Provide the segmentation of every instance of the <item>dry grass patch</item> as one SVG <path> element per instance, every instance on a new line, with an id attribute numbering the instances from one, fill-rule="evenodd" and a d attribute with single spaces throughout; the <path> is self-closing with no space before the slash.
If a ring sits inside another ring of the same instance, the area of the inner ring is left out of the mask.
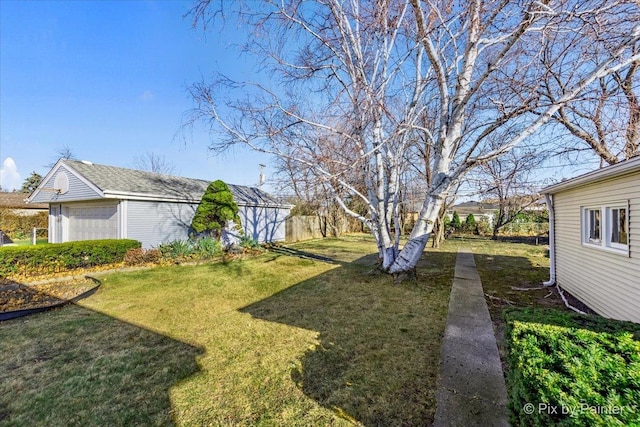
<path id="1" fill-rule="evenodd" d="M 196 266 L 173 266 L 104 276 L 102 289 L 79 307 L 70 307 L 46 314 L 0 324 L 0 413 L 4 423 L 19 425 L 19 420 L 33 419 L 35 425 L 66 424 L 99 425 L 279 425 L 428 425 L 433 419 L 440 347 L 456 253 L 432 252 L 420 266 L 417 283 L 393 285 L 389 276 L 372 273 L 375 247 L 368 238 L 352 237 L 342 240 L 313 241 L 294 247 L 338 259 L 338 265 L 269 253 L 250 259 Z M 55 392 L 73 376 L 81 384 L 101 384 L 100 399 L 90 398 L 74 387 L 67 392 Z M 117 407 L 118 419 L 94 418 L 83 408 L 92 406 L 97 399 L 101 405 Z M 60 349 L 49 355 L 46 363 L 25 376 L 21 369 L 28 369 L 37 354 L 47 348 Z M 94 381 L 93 360 L 103 360 L 105 372 Z M 28 406 L 33 399 L 47 400 L 47 406 L 39 409 Z M 46 414 L 55 406 L 57 419 L 51 424 Z M 93 350 L 87 354 L 82 343 L 90 339 Z M 13 390 L 29 391 L 25 400 Z M 65 365 L 64 372 L 50 372 Z M 158 371 L 167 373 L 158 379 Z"/>

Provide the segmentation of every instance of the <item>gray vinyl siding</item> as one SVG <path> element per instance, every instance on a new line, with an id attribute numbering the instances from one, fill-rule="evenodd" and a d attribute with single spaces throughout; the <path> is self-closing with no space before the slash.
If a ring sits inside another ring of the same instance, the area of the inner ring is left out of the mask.
<path id="1" fill-rule="evenodd" d="M 176 240 L 183 240 L 188 239 L 190 225 L 197 205 L 185 203 L 138 201 L 128 200 L 126 211 L 127 218 L 126 230 L 127 238 L 139 240 L 144 248 L 156 247 L 160 244 Z"/>
<path id="2" fill-rule="evenodd" d="M 196 204 L 162 202 L 133 201 L 128 200 L 126 211 L 126 232 L 127 238 L 139 240 L 145 248 L 157 247 L 160 243 L 188 239 L 191 222 L 197 208 Z M 289 213 L 289 209 L 265 207 L 239 206 L 239 212 L 245 236 L 251 237 L 261 243 L 285 240 L 285 219 Z"/>
<path id="3" fill-rule="evenodd" d="M 101 198 L 101 195 L 94 190 L 72 173 L 67 170 L 63 165 L 42 185 L 41 190 L 31 202 L 34 203 L 54 203 L 70 201 L 91 200 Z M 47 191 L 48 189 L 53 190 L 56 177 L 60 173 L 66 173 L 69 183 L 69 190 L 64 194 L 57 194 L 53 191 Z"/>
<path id="4" fill-rule="evenodd" d="M 290 209 L 286 208 L 264 207 L 258 206 L 239 206 L 239 214 L 244 231 L 246 236 L 258 241 L 259 243 L 284 241 L 286 236 L 285 223 L 285 218 L 289 215 Z"/>
<path id="5" fill-rule="evenodd" d="M 556 275 L 557 283 L 582 301 L 599 314 L 612 318 L 640 322 L 640 171 L 628 175 L 558 192 L 554 195 L 556 252 Z M 582 230 L 581 207 L 604 207 L 625 201 L 629 202 L 629 254 L 612 253 L 582 243 Z"/>

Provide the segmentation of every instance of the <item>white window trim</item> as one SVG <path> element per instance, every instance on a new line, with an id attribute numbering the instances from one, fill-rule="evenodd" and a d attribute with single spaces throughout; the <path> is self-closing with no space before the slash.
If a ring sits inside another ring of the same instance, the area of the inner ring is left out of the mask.
<path id="1" fill-rule="evenodd" d="M 629 257 L 630 255 L 630 233 L 629 229 L 630 219 L 629 200 L 624 201 L 610 202 L 597 206 L 593 205 L 585 206 L 581 207 L 580 215 L 581 235 L 581 242 L 582 246 Z M 611 214 L 611 209 L 626 209 L 626 215 L 627 245 L 611 242 L 611 229 L 612 225 Z M 593 241 L 589 239 L 589 210 L 600 210 L 600 241 Z"/>
<path id="2" fill-rule="evenodd" d="M 623 251 L 628 254 L 629 250 L 629 224 L 629 202 L 625 200 L 625 202 L 617 204 L 613 204 L 607 205 L 605 211 L 607 226 L 605 238 L 605 242 L 608 247 L 618 250 Z M 627 234 L 627 244 L 622 244 L 614 242 L 611 242 L 612 226 L 612 216 L 611 211 L 614 209 L 626 209 L 625 222 L 626 222 L 625 227 Z"/>
<path id="3" fill-rule="evenodd" d="M 118 235 L 120 239 L 126 239 L 128 235 L 128 229 L 127 225 L 128 221 L 128 200 L 121 200 L 118 205 L 119 225 L 119 230 Z"/>
<path id="4" fill-rule="evenodd" d="M 582 208 L 581 220 L 582 232 L 582 243 L 589 246 L 598 247 L 602 245 L 603 225 L 603 217 L 602 208 L 598 206 L 588 206 Z M 600 211 L 600 239 L 596 240 L 591 240 L 590 235 L 590 211 Z"/>

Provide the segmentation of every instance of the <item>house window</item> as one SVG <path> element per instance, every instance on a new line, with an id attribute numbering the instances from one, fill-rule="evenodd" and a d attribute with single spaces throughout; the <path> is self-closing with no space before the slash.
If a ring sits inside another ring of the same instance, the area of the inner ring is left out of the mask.
<path id="1" fill-rule="evenodd" d="M 627 202 L 623 202 L 600 207 L 590 207 L 582 208 L 582 241 L 585 245 L 627 255 L 629 254 L 629 207 Z"/>
<path id="2" fill-rule="evenodd" d="M 623 249 L 628 245 L 628 238 L 627 207 L 612 207 L 607 209 L 608 219 L 607 217 L 608 231 L 608 235 L 609 237 L 608 242 L 611 247 L 615 247 Z"/>
<path id="3" fill-rule="evenodd" d="M 601 227 L 600 220 L 601 216 L 600 213 L 600 209 L 587 209 L 587 222 L 588 238 L 588 242 L 593 243 L 600 243 L 600 233 Z"/>

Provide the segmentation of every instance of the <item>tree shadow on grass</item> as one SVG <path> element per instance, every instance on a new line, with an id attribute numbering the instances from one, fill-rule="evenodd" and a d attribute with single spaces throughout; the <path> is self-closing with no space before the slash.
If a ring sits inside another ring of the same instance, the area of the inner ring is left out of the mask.
<path id="1" fill-rule="evenodd" d="M 422 426 L 432 423 L 435 410 L 435 390 L 440 361 L 440 342 L 444 330 L 456 253 L 431 252 L 420 262 L 416 281 L 393 285 L 391 276 L 372 272 L 378 254 L 366 256 L 296 285 L 239 310 L 256 318 L 319 332 L 319 343 L 308 351 L 292 369 L 291 376 L 301 390 L 322 405 L 333 410 L 338 416 L 370 426 Z"/>
<path id="2" fill-rule="evenodd" d="M 43 313 L 0 323 L 0 423 L 10 425 L 173 425 L 171 402 L 168 394 L 170 388 L 198 371 L 196 357 L 202 353 L 202 349 L 79 306 L 73 305 Z"/>

